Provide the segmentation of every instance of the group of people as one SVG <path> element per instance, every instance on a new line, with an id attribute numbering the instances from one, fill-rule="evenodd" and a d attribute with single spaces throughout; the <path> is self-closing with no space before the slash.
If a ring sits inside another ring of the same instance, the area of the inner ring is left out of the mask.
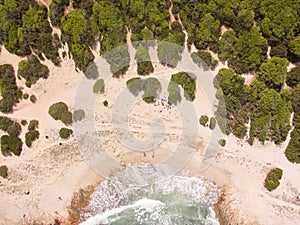
<path id="1" fill-rule="evenodd" d="M 160 113 L 163 112 L 163 109 L 169 110 L 173 107 L 172 106 L 168 104 L 168 101 L 166 97 L 163 97 L 159 99 L 156 99 L 155 103 L 154 101 L 154 106 L 159 106 L 161 107 L 159 111 Z"/>

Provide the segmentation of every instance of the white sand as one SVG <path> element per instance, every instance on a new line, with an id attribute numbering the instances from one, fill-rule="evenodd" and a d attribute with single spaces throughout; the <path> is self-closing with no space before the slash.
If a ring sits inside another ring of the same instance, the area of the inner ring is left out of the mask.
<path id="1" fill-rule="evenodd" d="M 28 100 L 24 100 L 16 106 L 11 117 L 19 120 L 24 119 L 36 119 L 40 121 L 40 139 L 29 149 L 25 147 L 20 157 L 6 157 L 0 156 L 0 163 L 9 166 L 9 180 L 0 179 L 0 218 L 10 224 L 21 218 L 24 213 L 28 217 L 32 217 L 49 214 L 55 216 L 55 212 L 63 216 L 67 215 L 66 207 L 69 203 L 73 192 L 81 188 L 95 183 L 102 178 L 89 168 L 80 154 L 76 143 L 73 138 L 67 141 L 61 140 L 58 135 L 58 130 L 64 126 L 61 122 L 53 120 L 48 114 L 48 109 L 51 104 L 62 100 L 72 108 L 77 87 L 83 73 L 77 73 L 74 68 L 74 62 L 70 59 L 65 59 L 61 68 L 54 67 L 50 61 L 44 61 L 50 70 L 50 77 L 46 80 L 41 80 L 35 85 L 29 89 L 24 86 L 24 81 L 18 81 L 18 85 L 24 87 L 24 92 L 36 95 L 38 100 L 34 105 Z M 300 182 L 299 178 L 300 166 L 291 164 L 284 155 L 284 144 L 280 147 L 270 143 L 264 145 L 256 144 L 251 147 L 247 144 L 242 147 L 237 145 L 237 139 L 232 136 L 228 136 L 226 147 L 220 151 L 216 160 L 210 168 L 202 174 L 218 184 L 226 186 L 226 206 L 223 211 L 232 215 L 232 223 L 247 224 L 253 224 L 257 222 L 261 224 L 296 224 L 300 219 L 300 202 L 296 198 L 300 193 Z M 100 96 L 96 105 L 96 127 L 109 153 L 119 161 L 129 162 L 149 162 L 156 163 L 169 156 L 178 143 L 180 135 L 180 118 L 175 109 L 159 111 L 159 107 L 141 102 L 135 105 L 131 112 L 130 123 L 135 137 L 144 138 L 149 136 L 149 125 L 152 118 L 162 118 L 165 123 L 167 140 L 155 151 L 154 158 L 152 152 L 145 154 L 131 151 L 116 139 L 111 126 L 111 109 L 121 90 L 126 87 L 126 80 L 135 76 L 136 64 L 129 69 L 124 78 L 116 79 L 110 79 L 106 86 L 106 93 Z M 264 189 L 263 182 L 268 171 L 274 167 L 279 167 L 283 169 L 283 176 L 280 187 L 276 190 L 270 193 Z M 196 173 L 198 165 L 211 132 L 208 128 L 201 127 L 199 131 L 199 140 L 198 151 L 186 168 Z M 198 116 L 209 113 L 208 106 L 202 92 L 198 89 L 194 105 Z M 17 65 L 21 58 L 12 55 L 2 48 L 0 59 L 0 64 L 11 63 L 17 71 Z M 153 76 L 163 79 L 170 79 L 171 74 L 176 71 L 154 63 L 155 69 Z M 109 108 L 104 107 L 101 102 L 106 99 L 109 103 Z M 226 65 L 220 64 L 214 73 Z M 30 195 L 25 195 L 25 191 L 30 191 Z M 24 137 L 25 129 L 24 128 L 21 136 Z M 62 196 L 62 200 L 57 199 Z M 48 135 L 49 139 L 44 138 Z M 63 143 L 60 147 L 59 143 Z"/>

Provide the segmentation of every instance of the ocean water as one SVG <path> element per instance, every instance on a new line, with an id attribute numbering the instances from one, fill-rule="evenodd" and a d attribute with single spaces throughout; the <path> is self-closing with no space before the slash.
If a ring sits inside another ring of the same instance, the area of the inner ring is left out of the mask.
<path id="1" fill-rule="evenodd" d="M 168 167 L 163 165 L 158 165 L 154 167 L 149 165 L 129 165 L 122 171 L 99 184 L 96 188 L 90 199 L 90 203 L 81 216 L 84 221 L 80 225 L 98 225 L 102 224 L 121 225 L 155 225 L 159 224 L 168 225 L 215 225 L 219 224 L 212 206 L 218 199 L 220 193 L 220 189 L 212 183 L 202 178 L 185 175 L 173 175 L 174 171 Z"/>

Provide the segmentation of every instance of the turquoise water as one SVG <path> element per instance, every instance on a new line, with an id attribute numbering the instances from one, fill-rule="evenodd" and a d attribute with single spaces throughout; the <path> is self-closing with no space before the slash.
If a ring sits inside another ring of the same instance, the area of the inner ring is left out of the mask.
<path id="1" fill-rule="evenodd" d="M 129 166 L 124 170 L 101 183 L 95 190 L 91 198 L 90 204 L 82 215 L 85 221 L 80 224 L 85 225 L 97 225 L 101 224 L 124 225 L 154 225 L 158 224 L 171 225 L 192 225 L 196 224 L 215 225 L 219 224 L 214 213 L 212 206 L 217 200 L 220 192 L 219 188 L 202 178 L 186 176 L 174 176 L 171 169 L 164 166 L 155 167 L 144 165 L 142 166 Z"/>

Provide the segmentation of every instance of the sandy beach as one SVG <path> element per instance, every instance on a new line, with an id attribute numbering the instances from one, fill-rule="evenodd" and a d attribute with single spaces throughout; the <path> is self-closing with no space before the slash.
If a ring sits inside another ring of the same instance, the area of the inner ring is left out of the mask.
<path id="1" fill-rule="evenodd" d="M 65 126 L 62 122 L 53 120 L 48 114 L 48 108 L 55 102 L 63 101 L 72 109 L 77 89 L 83 74 L 75 71 L 75 64 L 71 58 L 64 58 L 61 67 L 56 67 L 48 60 L 42 63 L 48 66 L 50 73 L 49 78 L 45 80 L 41 79 L 29 89 L 24 84 L 24 80 L 18 80 L 18 86 L 23 88 L 23 92 L 36 95 L 38 101 L 34 104 L 27 100 L 23 100 L 14 108 L 14 112 L 9 116 L 19 121 L 23 119 L 29 120 L 36 119 L 40 122 L 39 129 L 40 137 L 30 149 L 24 146 L 23 151 L 20 157 L 13 156 L 9 157 L 0 156 L 0 165 L 8 165 L 9 171 L 8 179 L 0 179 L 0 190 L 1 194 L 0 207 L 0 224 L 16 224 L 21 221 L 34 218 L 45 219 L 58 216 L 67 217 L 67 208 L 74 192 L 91 184 L 95 184 L 104 178 L 92 170 L 87 164 L 79 149 L 73 136 L 67 141 L 60 138 L 58 134 L 59 129 Z M 300 166 L 289 162 L 283 153 L 288 141 L 279 146 L 270 143 L 260 144 L 256 142 L 252 147 L 232 136 L 228 136 L 226 146 L 220 150 L 215 161 L 205 172 L 199 173 L 198 168 L 211 133 L 209 127 L 200 127 L 199 131 L 197 151 L 184 169 L 189 171 L 193 174 L 200 174 L 224 188 L 224 194 L 218 208 L 225 224 L 264 224 L 268 225 L 297 224 L 300 220 L 300 179 L 296 179 L 300 173 Z M 111 110 L 119 94 L 126 86 L 126 80 L 136 76 L 136 65 L 132 65 L 124 77 L 117 79 L 111 79 L 105 85 L 105 94 L 99 95 L 95 109 L 95 118 L 97 131 L 110 155 L 121 163 L 139 163 L 143 162 L 158 163 L 172 154 L 172 149 L 176 148 L 180 137 L 180 117 L 175 108 L 165 109 L 160 112 L 161 106 L 157 106 L 140 101 L 132 108 L 129 123 L 135 136 L 139 138 L 147 138 L 149 134 L 148 127 L 152 118 L 160 118 L 165 122 L 167 138 L 157 150 L 145 154 L 127 149 L 116 138 L 110 125 L 111 119 Z M 272 192 L 268 192 L 263 185 L 264 180 L 269 170 L 274 167 L 283 168 L 283 176 L 279 188 Z M 205 96 L 198 88 L 194 105 L 198 118 L 205 114 L 211 116 Z M 15 72 L 21 58 L 11 54 L 1 46 L 0 64 L 8 63 L 13 65 Z M 155 70 L 152 76 L 168 80 L 176 70 L 165 67 L 159 64 L 154 64 Z M 213 73 L 216 74 L 218 70 L 227 66 L 220 63 Z M 102 103 L 103 99 L 109 101 L 109 107 L 104 107 Z M 25 135 L 26 130 L 24 127 L 21 136 Z M 245 81 L 250 83 L 251 77 Z"/>

